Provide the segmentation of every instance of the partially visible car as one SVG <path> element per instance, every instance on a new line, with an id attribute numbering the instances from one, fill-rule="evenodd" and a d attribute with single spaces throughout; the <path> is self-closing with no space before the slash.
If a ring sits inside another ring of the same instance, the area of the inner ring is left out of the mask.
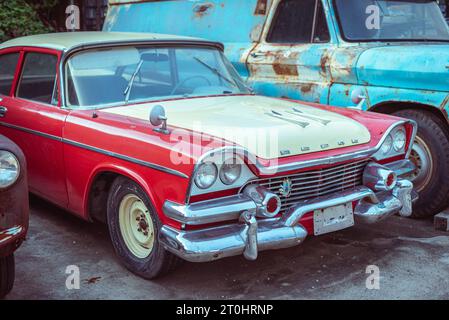
<path id="1" fill-rule="evenodd" d="M 5 137 L 0 134 L 0 298 L 2 298 L 12 290 L 15 277 L 15 266 L 14 253 L 24 240 L 28 229 L 29 209 L 26 162 L 24 155 L 17 145 Z"/>

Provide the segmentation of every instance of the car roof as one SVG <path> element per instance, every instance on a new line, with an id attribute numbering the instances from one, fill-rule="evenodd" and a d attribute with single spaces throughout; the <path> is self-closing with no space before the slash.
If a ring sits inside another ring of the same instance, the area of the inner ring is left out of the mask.
<path id="1" fill-rule="evenodd" d="M 212 43 L 198 38 L 184 37 L 172 35 L 145 33 L 108 32 L 103 32 L 74 32 L 52 33 L 21 37 L 10 40 L 0 44 L 0 49 L 28 46 L 52 49 L 66 52 L 72 50 L 71 49 L 83 46 L 90 46 L 112 44 L 117 44 L 141 42 L 168 42 L 185 43 L 197 42 Z"/>

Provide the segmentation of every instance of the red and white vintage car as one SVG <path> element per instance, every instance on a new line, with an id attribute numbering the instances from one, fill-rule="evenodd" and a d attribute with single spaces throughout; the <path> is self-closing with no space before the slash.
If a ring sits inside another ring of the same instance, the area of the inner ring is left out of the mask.
<path id="1" fill-rule="evenodd" d="M 46 34 L 15 39 L 0 45 L 0 76 L 1 86 L 0 131 L 19 145 L 27 157 L 30 190 L 34 193 L 87 220 L 107 221 L 114 248 L 126 267 L 145 278 L 153 278 L 173 269 L 181 259 L 198 263 L 243 254 L 247 259 L 256 260 L 259 251 L 291 247 L 302 243 L 307 236 L 320 235 L 350 227 L 359 222 L 373 223 L 393 214 L 411 216 L 415 195 L 412 183 L 402 177 L 415 169 L 407 159 L 416 130 L 415 122 L 395 117 L 253 95 L 223 55 L 222 45 L 198 39 L 149 34 L 93 33 Z"/>

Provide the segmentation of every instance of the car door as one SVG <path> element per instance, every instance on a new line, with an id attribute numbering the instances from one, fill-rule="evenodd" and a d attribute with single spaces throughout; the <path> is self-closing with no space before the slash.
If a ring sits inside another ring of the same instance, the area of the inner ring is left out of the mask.
<path id="1" fill-rule="evenodd" d="M 250 72 L 249 82 L 257 92 L 268 95 L 314 102 L 327 103 L 331 77 L 327 62 L 329 55 L 332 51 L 331 36 L 326 19 L 326 14 L 321 0 L 279 0 L 274 3 L 260 43 L 255 47 L 249 56 L 247 61 Z"/>
<path id="2" fill-rule="evenodd" d="M 58 84 L 58 65 L 60 58 L 60 52 L 36 48 L 23 48 L 20 52 L 14 77 L 9 94 L 2 97 L 0 113 L 4 113 L 0 120 L 0 132 L 15 142 L 23 151 L 27 159 L 29 187 L 31 191 L 63 207 L 67 207 L 67 192 L 63 161 L 63 152 L 62 137 L 63 127 L 68 111 L 60 108 Z M 2 64 L 1 60 L 4 56 L 0 51 L 0 67 Z M 7 86 L 2 90 L 6 93 Z"/>

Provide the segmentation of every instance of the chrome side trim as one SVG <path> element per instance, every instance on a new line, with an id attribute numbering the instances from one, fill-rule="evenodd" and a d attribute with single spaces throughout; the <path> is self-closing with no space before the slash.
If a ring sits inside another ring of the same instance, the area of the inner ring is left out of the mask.
<path id="1" fill-rule="evenodd" d="M 122 160 L 146 167 L 173 175 L 183 178 L 188 179 L 189 176 L 179 171 L 162 166 L 152 163 L 120 154 L 94 147 L 74 141 L 66 139 L 63 139 L 63 143 L 91 151 L 109 156 L 117 159 Z"/>
<path id="2" fill-rule="evenodd" d="M 190 177 L 183 173 L 173 169 L 168 168 L 152 163 L 120 154 L 91 146 L 67 139 L 48 134 L 34 130 L 13 125 L 2 122 L 0 122 L 0 126 L 3 126 L 12 129 L 21 131 L 26 133 L 35 135 L 63 143 L 94 152 L 125 161 L 166 173 L 187 179 Z"/>
<path id="3" fill-rule="evenodd" d="M 0 126 L 6 127 L 12 129 L 24 132 L 30 134 L 36 135 L 42 137 L 52 140 L 60 142 L 61 142 L 64 140 L 60 137 L 59 137 L 41 132 L 34 130 L 18 126 L 7 123 L 1 122 L 0 120 Z"/>

